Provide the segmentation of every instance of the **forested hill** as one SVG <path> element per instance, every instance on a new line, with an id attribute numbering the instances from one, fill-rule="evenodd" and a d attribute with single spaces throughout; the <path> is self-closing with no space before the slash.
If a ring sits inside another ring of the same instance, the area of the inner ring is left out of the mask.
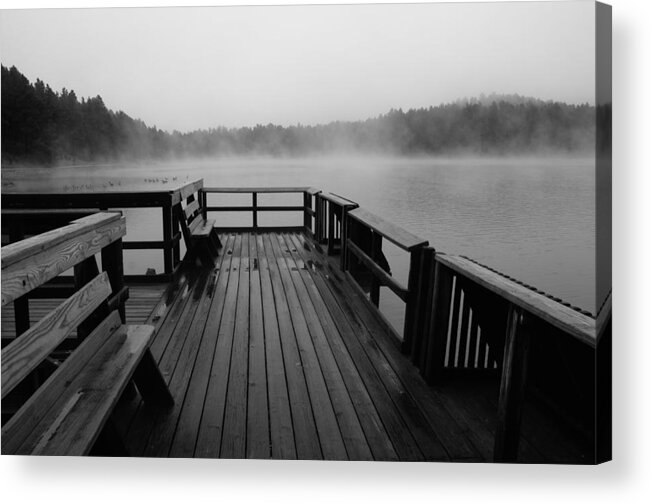
<path id="1" fill-rule="evenodd" d="M 108 110 L 100 96 L 79 99 L 74 92 L 64 89 L 57 93 L 39 79 L 33 84 L 14 67 L 2 67 L 2 163 L 66 164 L 119 160 L 133 160 L 224 155 L 256 155 L 297 156 L 352 152 L 402 155 L 517 154 L 593 152 L 595 133 L 595 110 L 593 106 L 547 102 L 515 96 L 496 95 L 408 111 L 392 110 L 375 118 L 352 122 L 335 122 L 323 125 L 282 127 L 271 124 L 237 129 L 217 128 L 186 133 L 162 131 L 124 113 Z"/>

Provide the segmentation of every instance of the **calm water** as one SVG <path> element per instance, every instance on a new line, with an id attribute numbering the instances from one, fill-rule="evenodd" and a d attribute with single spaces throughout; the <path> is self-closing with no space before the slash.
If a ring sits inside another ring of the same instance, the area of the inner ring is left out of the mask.
<path id="1" fill-rule="evenodd" d="M 495 159 L 487 160 L 465 159 L 444 160 L 436 159 L 328 159 L 304 160 L 236 159 L 143 165 L 88 167 L 27 170 L 2 168 L 2 191 L 53 190 L 84 191 L 108 188 L 131 190 L 175 185 L 187 180 L 203 178 L 206 186 L 313 186 L 348 197 L 371 211 L 427 239 L 438 251 L 466 255 L 590 311 L 595 311 L 595 184 L 593 159 Z M 127 212 L 128 235 L 142 239 L 160 239 L 160 211 L 131 210 Z M 148 266 L 162 271 L 162 255 L 130 250 L 124 264 L 128 273 L 143 273 Z M 406 283 L 407 256 L 393 247 L 386 247 L 394 275 Z M 400 326 L 401 310 L 389 291 L 383 288 L 383 308 L 391 320 Z M 271 215 L 259 224 L 302 224 L 302 216 L 280 222 L 284 216 Z M 240 199 L 222 200 L 222 204 L 250 203 L 250 196 Z M 259 197 L 259 204 L 275 204 L 274 195 Z M 220 204 L 213 194 L 208 204 Z M 251 223 L 249 219 L 237 223 Z"/>

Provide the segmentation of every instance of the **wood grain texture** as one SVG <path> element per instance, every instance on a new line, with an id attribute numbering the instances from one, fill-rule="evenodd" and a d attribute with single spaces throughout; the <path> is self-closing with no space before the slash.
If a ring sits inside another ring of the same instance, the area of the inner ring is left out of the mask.
<path id="1" fill-rule="evenodd" d="M 71 376 L 62 375 L 57 379 L 70 382 L 58 407 L 53 408 L 29 434 L 19 449 L 18 454 L 53 455 L 84 455 L 88 454 L 114 406 L 134 372 L 148 345 L 153 331 L 152 326 L 121 326 L 106 339 L 98 350 L 77 375 Z"/>
<path id="2" fill-rule="evenodd" d="M 107 274 L 104 272 L 56 308 L 9 345 L 2 349 L 2 394 L 3 398 L 34 369 L 90 314 L 112 293 Z"/>
<path id="3" fill-rule="evenodd" d="M 74 376 L 79 374 L 87 363 L 111 334 L 122 324 L 118 313 L 114 311 L 89 335 L 75 351 L 76 358 L 66 360 L 27 401 L 13 417 L 2 427 L 2 453 L 16 453 L 25 439 L 36 427 L 51 409 L 60 403 L 68 388 L 67 382 L 59 377 Z"/>
<path id="4" fill-rule="evenodd" d="M 100 225 L 85 229 L 83 233 L 66 240 L 60 240 L 58 236 L 53 238 L 54 245 L 50 246 L 51 241 L 46 239 L 47 247 L 39 251 L 36 246 L 30 247 L 31 255 L 25 255 L 22 251 L 18 254 L 22 256 L 18 261 L 10 260 L 11 264 L 2 269 L 2 306 L 41 285 L 99 252 L 107 245 L 119 239 L 126 234 L 126 220 L 118 215 Z M 98 218 L 96 214 L 87 218 Z M 5 247 L 3 247 L 3 259 L 5 256 Z"/>
<path id="5" fill-rule="evenodd" d="M 118 220 L 120 219 L 120 213 L 113 213 L 101 212 L 78 219 L 67 225 L 2 247 L 2 256 L 1 261 L 3 272 L 5 268 L 27 257 L 40 253 L 68 240 L 84 234 L 93 229 Z"/>

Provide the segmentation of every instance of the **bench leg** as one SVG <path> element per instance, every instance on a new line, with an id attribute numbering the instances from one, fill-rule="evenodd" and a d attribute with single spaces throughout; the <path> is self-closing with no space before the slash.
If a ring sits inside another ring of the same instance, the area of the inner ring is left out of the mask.
<path id="1" fill-rule="evenodd" d="M 210 234 L 210 238 L 214 246 L 217 250 L 221 249 L 223 246 L 219 238 L 219 236 L 214 227 Z"/>
<path id="2" fill-rule="evenodd" d="M 147 349 L 134 373 L 133 379 L 145 402 L 167 407 L 172 406 L 174 401 L 170 393 L 166 382 L 164 379 L 150 350 Z"/>
<path id="3" fill-rule="evenodd" d="M 114 422 L 109 418 L 97 439 L 90 453 L 91 456 L 106 457 L 126 457 L 130 456 L 129 452 L 123 442 L 123 440 L 116 427 Z"/>

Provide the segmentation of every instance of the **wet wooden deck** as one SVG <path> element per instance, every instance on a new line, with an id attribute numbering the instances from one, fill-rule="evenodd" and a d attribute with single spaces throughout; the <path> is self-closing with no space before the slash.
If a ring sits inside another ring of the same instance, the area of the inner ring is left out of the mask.
<path id="1" fill-rule="evenodd" d="M 239 233 L 220 236 L 224 247 L 213 268 L 189 268 L 167 291 L 148 319 L 158 328 L 151 349 L 176 401 L 170 411 L 147 410 L 136 395 L 124 397 L 113 416 L 131 456 L 357 460 L 460 461 L 491 461 L 498 390 L 497 379 L 465 379 L 430 388 L 410 361 L 402 354 L 370 304 L 366 302 L 340 270 L 301 233 Z M 549 427 L 544 409 L 527 408 L 520 446 L 520 460 L 532 462 L 584 462 L 590 447 L 581 446 L 575 434 Z"/>
<path id="2" fill-rule="evenodd" d="M 166 284 L 160 283 L 150 283 L 148 284 L 133 284 L 129 285 L 129 298 L 126 303 L 126 322 L 129 324 L 140 324 L 145 323 L 158 303 L 166 288 Z M 63 301 L 62 299 L 29 299 L 30 325 L 34 325 Z M 15 338 L 15 321 L 13 304 L 9 304 L 2 307 L 1 326 L 1 331 L 3 340 L 10 340 Z M 73 337 L 75 333 L 73 330 Z"/>

